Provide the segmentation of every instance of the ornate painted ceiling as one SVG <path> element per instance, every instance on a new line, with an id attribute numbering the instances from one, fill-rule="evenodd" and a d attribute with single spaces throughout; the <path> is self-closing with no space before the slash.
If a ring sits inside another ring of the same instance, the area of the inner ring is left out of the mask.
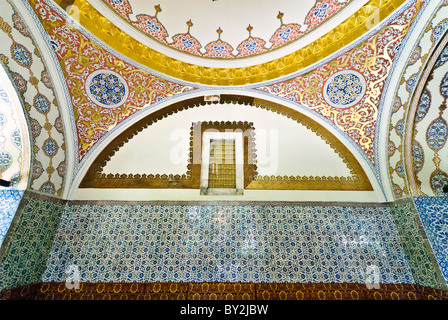
<path id="1" fill-rule="evenodd" d="M 302 44 L 307 42 L 311 33 L 315 34 L 311 38 L 316 38 L 316 34 L 322 34 L 350 16 L 367 1 L 334 0 L 314 1 L 316 0 L 298 1 L 291 0 L 283 1 L 260 1 L 250 0 L 242 2 L 237 0 L 219 1 L 202 0 L 198 1 L 166 1 L 158 2 L 135 0 L 99 0 L 90 2 L 97 10 L 116 26 L 152 48 L 165 52 L 172 57 L 178 57 L 182 60 L 191 60 L 191 57 L 179 55 L 180 52 L 202 58 L 221 59 L 237 59 L 264 54 L 301 40 Z M 296 51 L 298 46 L 294 46 L 289 52 Z M 197 59 L 199 64 L 208 64 Z"/>
<path id="2" fill-rule="evenodd" d="M 100 1 L 77 0 L 67 7 L 67 0 L 57 0 L 70 12 L 71 17 L 99 39 L 127 57 L 154 70 L 179 79 L 209 85 L 242 85 L 277 78 L 310 66 L 344 47 L 370 30 L 388 16 L 402 4 L 404 0 L 383 1 L 379 0 L 361 1 L 352 1 L 335 13 L 324 23 L 315 26 L 312 31 L 287 43 L 282 43 L 276 50 L 269 50 L 264 54 L 257 54 L 243 59 L 223 58 L 209 52 L 209 55 L 215 55 L 217 59 L 196 55 L 172 48 L 169 44 L 168 30 L 157 40 L 139 29 L 126 19 L 123 13 L 118 14 L 116 10 L 111 10 L 111 5 Z M 222 54 L 231 52 L 250 37 L 247 30 L 237 31 L 225 40 L 223 27 L 205 27 L 206 31 L 212 29 L 218 38 L 222 38 L 217 46 Z M 313 1 L 313 7 L 323 5 L 341 6 L 339 0 Z M 277 24 L 283 25 L 283 20 L 288 13 L 280 11 L 281 7 L 273 14 L 279 16 Z M 157 17 L 163 13 L 162 5 L 156 4 L 155 13 L 159 12 L 155 18 L 148 20 L 149 14 L 145 21 L 158 21 Z M 235 10 L 224 19 L 231 21 L 238 18 Z M 273 30 L 272 35 L 264 36 L 267 44 L 277 31 Z M 182 32 L 171 36 L 182 42 Z M 110 2 L 125 6 L 127 0 Z M 159 30 L 167 29 L 159 22 Z M 271 15 L 271 8 L 263 16 Z M 255 32 L 251 23 L 251 33 Z M 206 46 L 216 40 L 201 45 Z M 294 22 L 297 28 L 299 22 Z M 269 48 L 273 45 L 266 44 Z M 245 17 L 242 21 L 247 21 Z"/>
<path id="3" fill-rule="evenodd" d="M 400 107 L 394 104 L 398 80 L 405 67 L 420 60 L 422 65 L 447 29 L 442 11 L 446 10 L 446 1 L 382 0 L 358 1 L 327 0 L 311 1 L 213 1 L 167 1 L 153 2 L 133 0 L 22 0 L 16 4 L 23 16 L 3 17 L 3 36 L 11 42 L 2 59 L 12 73 L 22 68 L 32 71 L 32 64 L 40 58 L 45 62 L 41 82 L 54 91 L 39 100 L 30 92 L 31 84 L 39 85 L 39 79 L 18 81 L 29 110 L 35 113 L 32 132 L 35 154 L 63 152 L 65 159 L 56 171 L 54 158 L 33 160 L 31 185 L 42 176 L 48 177 L 52 187 L 41 188 L 41 192 L 58 193 L 71 198 L 89 171 L 92 179 L 103 172 L 91 169 L 100 168 L 117 152 L 117 157 L 127 157 L 119 149 L 126 150 L 137 144 L 133 137 L 148 126 L 173 126 L 166 118 L 176 113 L 180 119 L 191 118 L 191 109 L 203 105 L 201 121 L 219 121 L 217 107 L 212 117 L 213 103 L 205 101 L 207 96 L 214 96 L 223 116 L 227 104 L 235 104 L 226 121 L 250 121 L 248 114 L 258 114 L 252 123 L 274 118 L 272 112 L 293 120 L 315 135 L 297 134 L 293 141 L 309 148 L 325 141 L 329 144 L 328 159 L 336 155 L 344 164 L 339 178 L 328 175 L 323 168 L 310 169 L 314 176 L 297 169 L 283 171 L 295 173 L 290 176 L 273 176 L 253 185 L 277 185 L 276 190 L 323 190 L 322 181 L 332 181 L 330 190 L 366 192 L 368 201 L 384 201 L 406 193 L 407 189 L 400 180 L 404 173 L 391 162 L 404 163 L 405 141 L 395 137 L 388 120 L 401 113 Z M 422 41 L 424 32 L 441 34 L 418 52 L 418 41 Z M 19 37 L 32 37 L 37 37 L 34 49 Z M 250 111 L 243 117 L 243 108 L 237 105 L 247 105 L 263 111 Z M 41 141 L 41 132 L 48 132 L 53 143 Z M 408 81 L 415 81 L 423 73 L 421 68 Z M 162 133 L 150 127 L 145 135 Z M 15 38 L 11 29 L 20 31 Z M 328 160 L 326 167 L 337 160 Z M 302 183 L 306 178 L 314 183 Z M 192 124 L 182 123 L 188 129 Z"/>

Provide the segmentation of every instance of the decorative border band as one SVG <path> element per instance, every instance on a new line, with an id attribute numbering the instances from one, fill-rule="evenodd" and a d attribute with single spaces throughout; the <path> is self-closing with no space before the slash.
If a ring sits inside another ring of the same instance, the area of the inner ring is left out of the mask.
<path id="1" fill-rule="evenodd" d="M 299 112 L 285 106 L 257 98 L 239 95 L 220 95 L 220 103 L 237 103 L 249 105 L 275 112 L 292 119 L 313 132 L 326 142 L 341 158 L 350 170 L 351 176 L 347 177 L 299 177 L 279 177 L 255 176 L 251 182 L 245 185 L 245 189 L 252 190 L 330 190 L 373 191 L 373 188 L 365 172 L 357 160 L 344 144 L 320 124 Z M 125 174 L 119 174 L 106 176 L 101 173 L 102 169 L 111 158 L 120 148 L 137 134 L 152 124 L 170 115 L 195 106 L 205 105 L 204 97 L 199 97 L 178 102 L 155 112 L 130 126 L 104 148 L 94 161 L 81 182 L 79 188 L 198 188 L 198 183 L 194 183 L 194 176 L 189 168 L 190 174 L 180 176 L 164 175 L 135 175 L 131 177 Z"/>
<path id="2" fill-rule="evenodd" d="M 44 282 L 3 290 L 0 300 L 448 300 L 448 291 L 440 290 L 413 284 L 379 284 L 379 288 L 369 289 L 366 284 L 352 283 L 270 283 L 196 282 L 130 283 L 80 283 L 78 288 L 67 289 L 66 282 Z"/>
<path id="3" fill-rule="evenodd" d="M 405 2 L 405 0 L 392 0 L 388 1 L 376 0 L 370 0 L 354 14 L 325 35 L 308 45 L 286 56 L 264 63 L 248 67 L 234 68 L 215 68 L 196 65 L 171 58 L 144 45 L 136 40 L 114 25 L 85 0 L 77 0 L 73 3 L 79 8 L 79 23 L 96 37 L 122 54 L 158 72 L 187 81 L 209 85 L 216 85 L 227 86 L 251 84 L 270 80 L 293 73 L 311 65 L 338 51 L 370 30 L 372 17 L 372 8 L 378 8 L 377 15 L 383 20 Z M 57 0 L 56 3 L 60 4 L 63 0 Z"/>

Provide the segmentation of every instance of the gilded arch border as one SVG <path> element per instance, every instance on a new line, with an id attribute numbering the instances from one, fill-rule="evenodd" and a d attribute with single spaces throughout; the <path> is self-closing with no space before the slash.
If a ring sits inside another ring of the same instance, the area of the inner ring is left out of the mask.
<path id="1" fill-rule="evenodd" d="M 280 58 L 267 62 L 245 67 L 235 68 L 221 68 L 207 67 L 185 62 L 169 57 L 162 53 L 150 48 L 136 40 L 114 25 L 91 5 L 87 0 L 55 0 L 56 4 L 65 9 L 68 3 L 76 5 L 79 10 L 79 21 L 82 26 L 96 37 L 122 54 L 141 64 L 164 74 L 186 81 L 208 85 L 216 85 L 227 86 L 251 84 L 272 80 L 287 75 L 305 68 L 321 60 L 348 45 L 372 29 L 373 11 L 379 16 L 379 25 L 405 2 L 405 0 L 370 0 L 355 13 L 328 33 L 302 48 Z M 34 5 L 37 0 L 29 0 Z M 420 9 L 420 0 L 416 3 Z"/>
<path id="2" fill-rule="evenodd" d="M 373 188 L 364 170 L 358 161 L 345 145 L 328 130 L 318 123 L 300 112 L 280 104 L 257 98 L 241 95 L 221 94 L 219 103 L 234 103 L 248 105 L 280 114 L 297 122 L 313 132 L 328 144 L 339 156 L 347 166 L 350 171 L 351 176 L 347 177 L 282 176 L 261 176 L 254 174 L 250 182 L 245 182 L 245 189 L 252 190 L 328 190 L 351 191 L 373 191 Z M 187 168 L 187 175 L 167 175 L 151 174 L 147 175 L 115 174 L 102 174 L 102 169 L 110 158 L 125 144 L 137 134 L 154 123 L 175 113 L 191 108 L 212 103 L 204 101 L 204 97 L 202 96 L 177 102 L 154 112 L 133 124 L 122 132 L 101 151 L 90 166 L 81 182 L 78 188 L 163 188 L 186 189 L 199 189 L 199 180 L 194 177 L 194 166 L 191 162 Z M 190 155 L 193 151 L 193 146 L 190 146 Z"/>

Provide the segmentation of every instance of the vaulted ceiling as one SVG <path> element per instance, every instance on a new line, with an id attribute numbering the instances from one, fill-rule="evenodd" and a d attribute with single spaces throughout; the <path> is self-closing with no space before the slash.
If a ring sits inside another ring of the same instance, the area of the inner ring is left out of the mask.
<path id="1" fill-rule="evenodd" d="M 254 127 L 258 165 L 243 197 L 222 199 L 250 200 L 389 201 L 418 190 L 410 191 L 406 170 L 415 171 L 413 162 L 405 164 L 406 140 L 399 128 L 400 124 L 412 128 L 406 121 L 416 84 L 424 73 L 426 61 L 437 48 L 446 30 L 446 1 L 381 0 L 257 1 L 215 0 L 188 1 L 96 0 L 23 0 L 3 7 L 15 14 L 3 18 L 5 41 L 9 41 L 10 52 L 5 52 L 4 66 L 12 74 L 22 74 L 23 82 L 16 76 L 13 81 L 28 109 L 34 155 L 32 161 L 29 187 L 71 199 L 183 199 L 210 200 L 222 198 L 201 197 L 189 175 L 195 172 L 188 160 L 194 138 L 191 131 L 194 122 L 226 122 L 229 129 L 245 122 Z M 31 73 L 41 59 L 44 72 L 30 81 L 24 70 Z M 265 166 L 275 158 L 276 168 Z M 170 164 L 176 151 L 178 162 Z M 31 85 L 36 88 L 36 95 L 30 92 Z M 34 39 L 25 46 L 25 38 Z"/>

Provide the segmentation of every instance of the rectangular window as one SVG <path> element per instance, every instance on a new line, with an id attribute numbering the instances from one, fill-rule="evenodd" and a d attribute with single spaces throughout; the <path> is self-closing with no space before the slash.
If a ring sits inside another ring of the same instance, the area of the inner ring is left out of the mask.
<path id="1" fill-rule="evenodd" d="M 215 139 L 210 139 L 210 152 L 209 175 L 208 188 L 236 188 L 236 169 L 235 146 L 235 140 Z"/>
<path id="2" fill-rule="evenodd" d="M 204 132 L 203 136 L 201 170 L 201 194 L 206 195 L 242 195 L 244 187 L 244 160 L 243 137 L 241 132 Z"/>

